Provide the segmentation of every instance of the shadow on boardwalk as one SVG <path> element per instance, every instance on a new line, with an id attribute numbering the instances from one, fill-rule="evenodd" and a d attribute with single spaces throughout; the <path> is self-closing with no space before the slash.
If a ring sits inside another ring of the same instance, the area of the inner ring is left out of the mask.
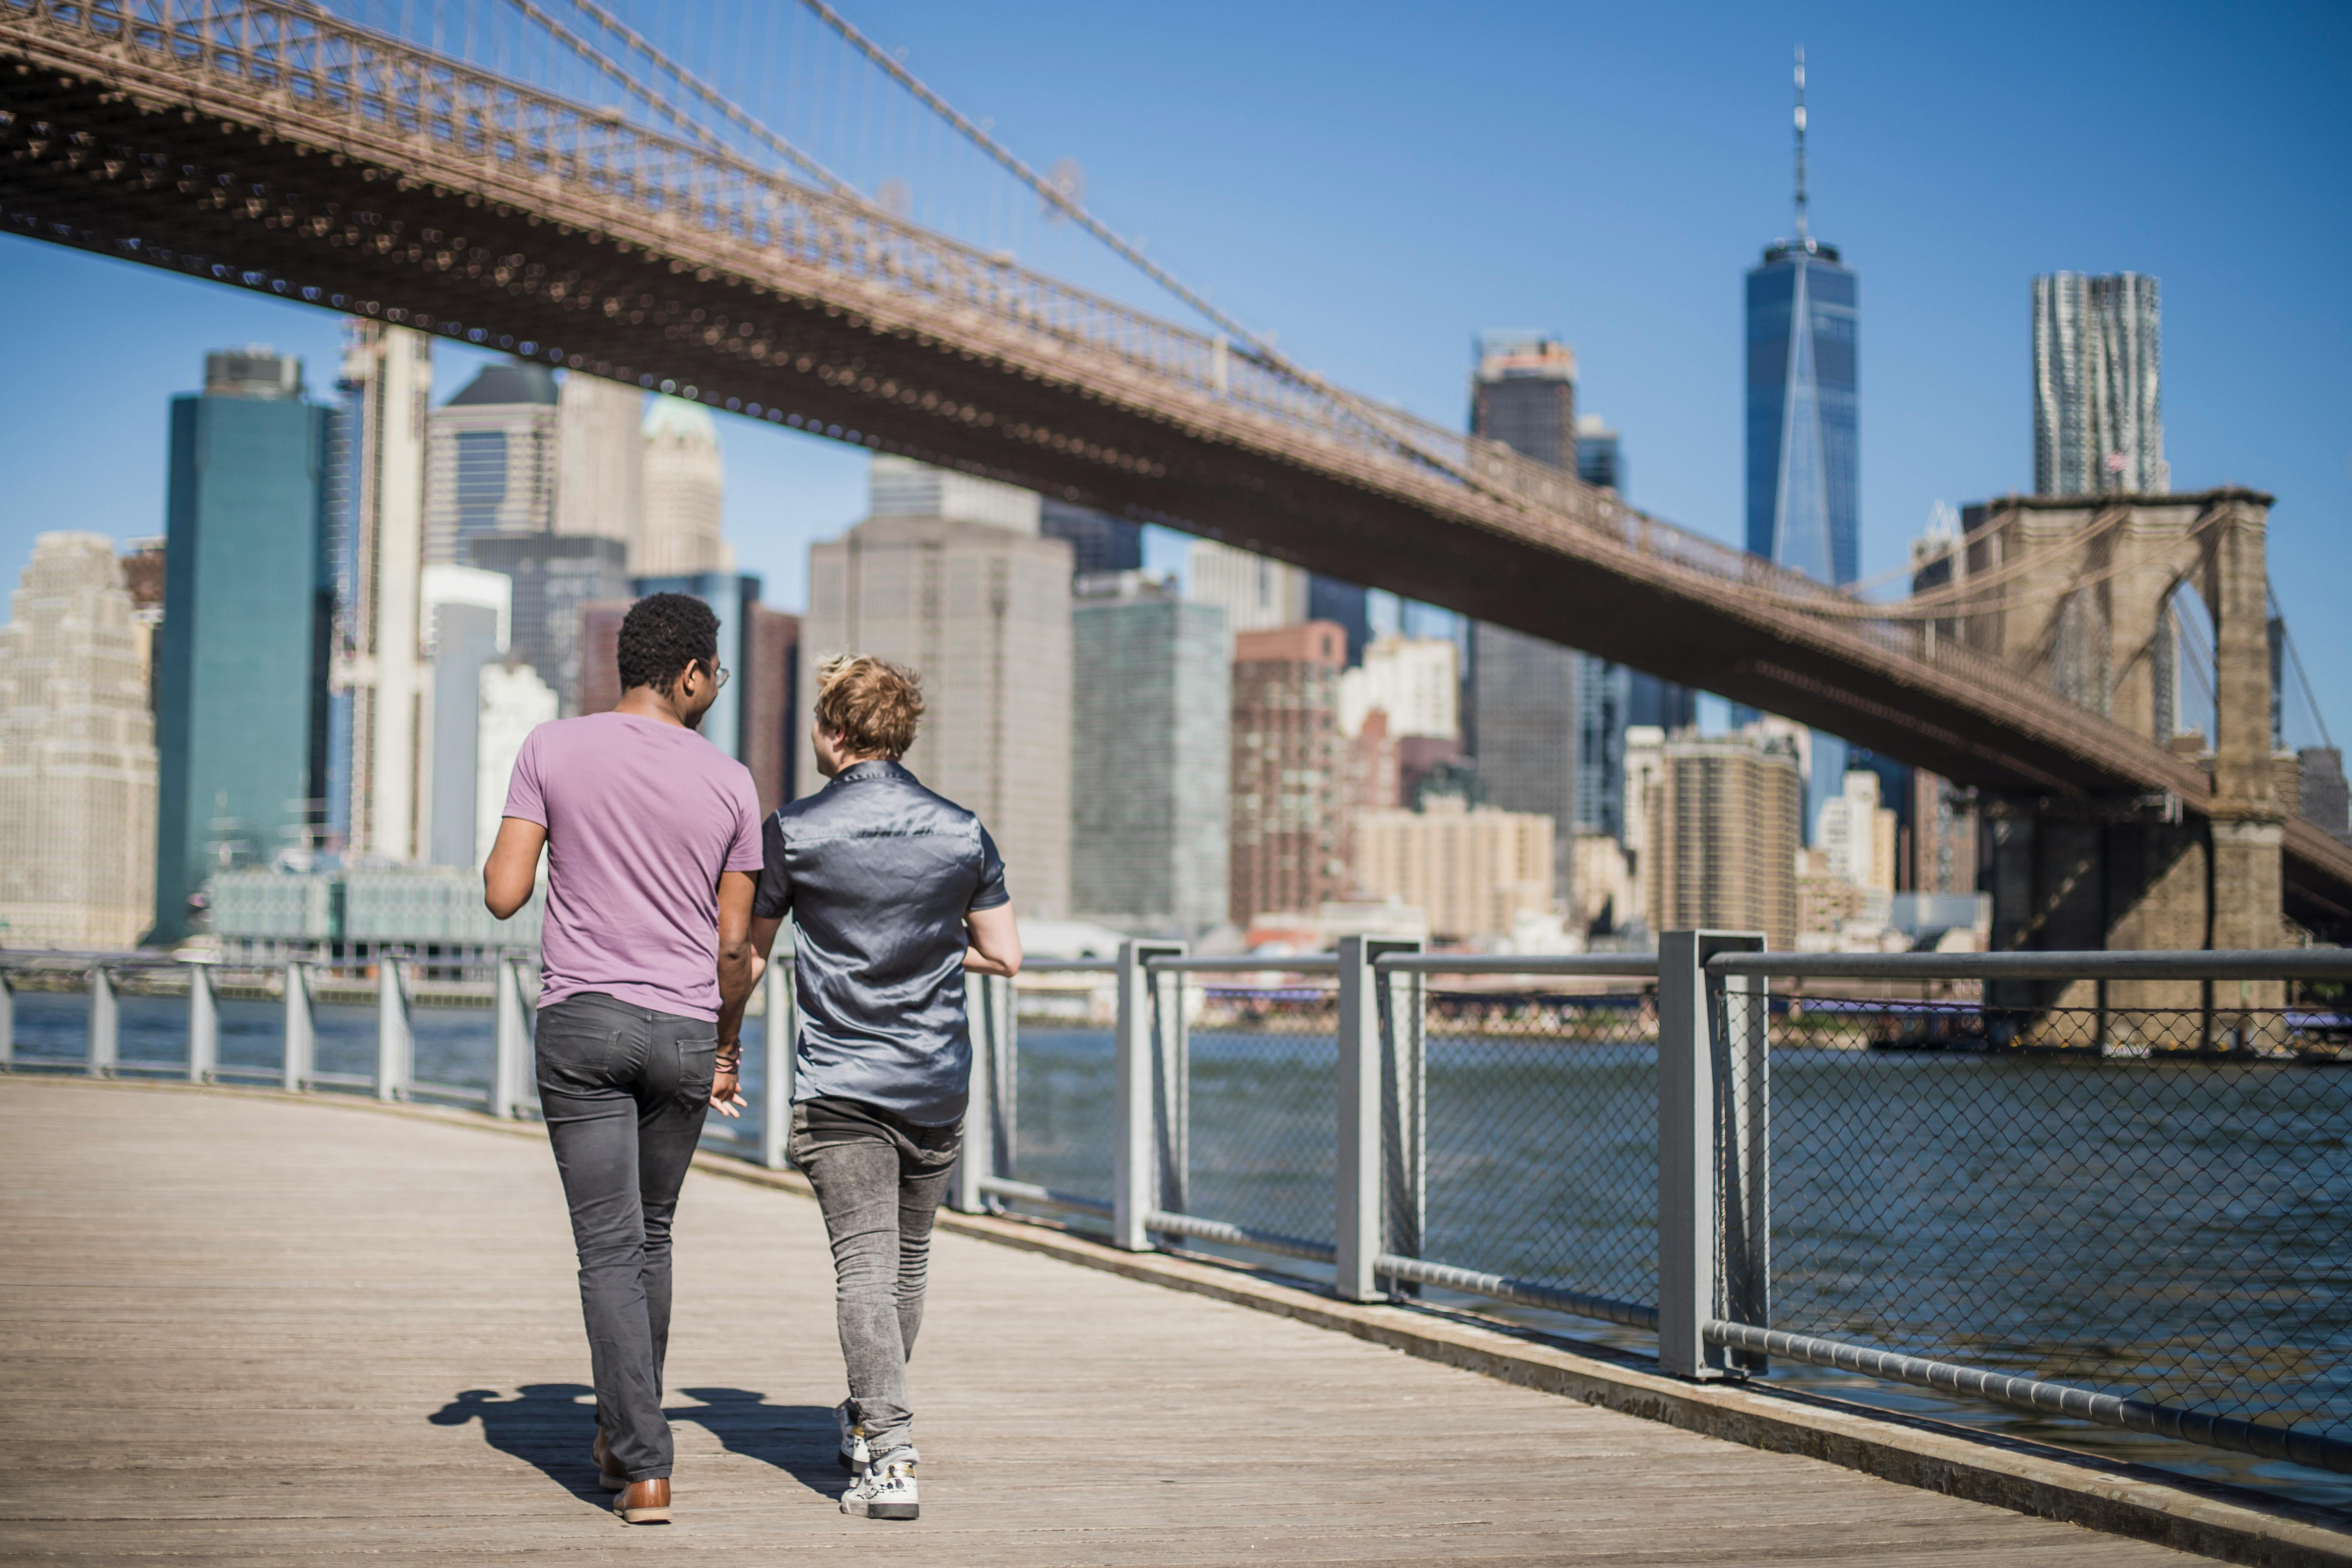
<path id="1" fill-rule="evenodd" d="M 479 1420 L 490 1447 L 528 1462 L 581 1500 L 607 1506 L 589 1454 L 596 1431 L 593 1388 L 583 1384 L 524 1384 L 511 1398 L 489 1389 L 466 1389 L 427 1417 L 434 1426 L 460 1426 Z M 671 1421 L 691 1421 L 707 1428 L 728 1450 L 782 1470 L 811 1490 L 830 1496 L 848 1484 L 835 1456 L 833 1410 L 818 1406 L 770 1405 L 763 1394 L 737 1388 L 704 1386 L 679 1391 L 700 1404 L 665 1409 Z"/>

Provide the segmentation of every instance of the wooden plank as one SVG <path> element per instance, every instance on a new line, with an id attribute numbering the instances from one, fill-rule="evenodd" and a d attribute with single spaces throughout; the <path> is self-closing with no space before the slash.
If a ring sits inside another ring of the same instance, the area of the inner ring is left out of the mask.
<path id="1" fill-rule="evenodd" d="M 940 1564 L 1578 1562 L 2142 1564 L 2179 1554 L 1700 1436 L 1455 1371 L 1337 1334 L 958 1237 L 940 1237 L 931 1310 L 914 1368 L 927 1517 L 902 1527 L 840 1516 L 828 1409 L 842 1391 L 822 1226 L 804 1199 L 696 1174 L 681 1207 L 669 1407 L 678 1439 L 677 1525 L 630 1531 L 611 1521 L 584 1458 L 593 1426 L 569 1237 L 551 1161 L 534 1141 L 310 1103 L 0 1079 L 0 1356 L 11 1370 L 0 1415 L 0 1558 L 59 1562 L 440 1563 L 499 1559 L 593 1563 L 694 1552 L 808 1556 L 843 1545 L 919 1552 Z"/>

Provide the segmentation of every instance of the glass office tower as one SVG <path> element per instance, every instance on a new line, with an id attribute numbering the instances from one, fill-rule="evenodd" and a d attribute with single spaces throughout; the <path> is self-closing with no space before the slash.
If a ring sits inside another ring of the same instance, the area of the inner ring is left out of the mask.
<path id="1" fill-rule="evenodd" d="M 1856 275 L 1840 263 L 1836 248 L 1808 237 L 1794 243 L 1777 242 L 1766 250 L 1762 264 L 1747 274 L 1747 536 L 1748 551 L 1825 582 L 1845 584 L 1859 576 L 1858 318 Z"/>
<path id="2" fill-rule="evenodd" d="M 205 391 L 172 402 L 164 605 L 157 699 L 159 781 L 154 942 L 174 942 L 186 933 L 192 905 L 215 870 L 268 864 L 281 852 L 310 850 L 325 830 L 329 776 L 329 663 L 333 626 L 334 564 L 329 549 L 331 409 L 304 400 L 299 361 L 261 348 L 208 354 Z"/>

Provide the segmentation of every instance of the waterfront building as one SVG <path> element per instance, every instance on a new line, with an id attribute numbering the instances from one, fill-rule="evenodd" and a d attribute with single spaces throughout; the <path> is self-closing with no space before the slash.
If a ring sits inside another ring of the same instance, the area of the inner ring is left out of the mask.
<path id="1" fill-rule="evenodd" d="M 157 706 L 158 787 L 153 941 L 171 943 L 186 933 L 193 900 L 215 870 L 268 862 L 281 851 L 312 849 L 325 822 L 333 581 L 327 546 L 330 409 L 304 400 L 299 361 L 260 348 L 208 354 L 205 392 L 175 398 L 172 405 L 163 620 Z"/>
<path id="2" fill-rule="evenodd" d="M 1462 737 L 1459 646 L 1449 638 L 1390 636 L 1376 638 L 1366 647 L 1360 667 L 1345 671 L 1339 683 L 1339 720 L 1342 734 L 1354 735 L 1366 714 L 1376 708 L 1387 713 L 1390 734 L 1402 739 L 1414 737 L 1455 741 Z"/>
<path id="3" fill-rule="evenodd" d="M 2033 396 L 2035 494 L 2045 496 L 2165 493 L 2171 488 L 2163 446 L 2160 398 L 2160 302 L 2158 279 L 2135 272 L 2099 276 L 2058 272 L 2035 278 L 2032 288 Z"/>
<path id="4" fill-rule="evenodd" d="M 927 464 L 910 458 L 877 454 L 869 462 L 869 515 L 873 517 L 912 517 L 984 524 L 1034 536 L 1045 531 L 1043 525 L 1044 502 L 1036 493 L 1016 486 Z"/>
<path id="5" fill-rule="evenodd" d="M 1485 623 L 1474 623 L 1465 707 L 1472 724 L 1465 742 L 1491 805 L 1507 812 L 1538 812 L 1554 824 L 1552 844 L 1559 858 L 1551 875 L 1554 893 L 1565 902 L 1572 890 L 1574 835 L 1580 820 L 1580 753 L 1586 739 L 1579 698 L 1587 675 L 1604 678 L 1612 667 L 1548 641 Z M 1618 728 L 1605 710 L 1594 715 L 1592 743 L 1606 749 Z"/>
<path id="6" fill-rule="evenodd" d="M 1646 825 L 1641 855 L 1646 919 L 1652 930 L 1711 929 L 1762 931 L 1771 949 L 1786 951 L 1796 938 L 1799 915 L 1795 882 L 1802 795 L 1794 744 L 1783 736 L 1768 740 L 1753 733 L 1728 737 L 1664 739 L 1643 761 Z"/>
<path id="7" fill-rule="evenodd" d="M 425 569 L 421 584 L 425 648 L 432 670 L 425 720 L 427 800 L 424 858 L 437 866 L 478 867 L 488 846 L 477 844 L 482 672 L 505 659 L 510 638 L 510 581 L 500 574 L 473 567 L 436 564 Z"/>
<path id="8" fill-rule="evenodd" d="M 1911 774 L 1913 832 L 1909 889 L 1924 894 L 1969 894 L 1977 890 L 1979 858 L 1979 814 L 1974 793 L 1926 770 L 1914 768 Z"/>
<path id="9" fill-rule="evenodd" d="M 1345 632 L 1336 623 L 1310 622 L 1243 633 L 1234 639 L 1231 721 L 1230 919 L 1246 931 L 1259 913 L 1315 910 L 1344 895 L 1349 873 L 1341 856 L 1346 761 L 1338 712 L 1339 685 L 1345 664 Z"/>
<path id="10" fill-rule="evenodd" d="M 1227 847 L 1232 670 L 1222 607 L 1183 599 L 1167 584 L 1129 571 L 1078 576 L 1073 614 L 1072 903 L 1082 918 L 1189 937 L 1225 921 L 1229 899 Z"/>
<path id="11" fill-rule="evenodd" d="M 561 716 L 559 695 L 530 665 L 511 654 L 505 660 L 485 664 L 478 672 L 473 839 L 475 862 L 485 860 L 496 840 L 517 757 L 530 731 Z"/>
<path id="12" fill-rule="evenodd" d="M 1527 458 L 1574 473 L 1578 468 L 1575 402 L 1576 363 L 1572 351 L 1556 338 L 1531 331 L 1490 331 L 1480 333 L 1475 344 L 1476 365 L 1472 386 L 1471 428 L 1474 434 L 1504 443 Z"/>
<path id="13" fill-rule="evenodd" d="M 642 490 L 639 536 L 630 552 L 632 571 L 641 576 L 666 576 L 731 572 L 733 555 L 722 538 L 724 469 L 715 419 L 701 405 L 668 395 L 652 398 L 643 415 Z"/>
<path id="14" fill-rule="evenodd" d="M 1195 539 L 1188 546 L 1186 596 L 1224 608 L 1230 637 L 1297 625 L 1308 619 L 1311 574 L 1286 563 L 1239 550 L 1213 540 Z"/>
<path id="15" fill-rule="evenodd" d="M 1842 879 L 1858 889 L 1891 894 L 1898 884 L 1897 812 L 1882 805 L 1882 780 L 1878 772 L 1854 767 L 1844 773 L 1841 793 L 1826 802 L 1816 815 L 1812 847 L 1821 857 L 1822 874 Z"/>
<path id="16" fill-rule="evenodd" d="M 1347 638 L 1347 658 L 1349 668 L 1360 665 L 1371 638 L 1369 590 L 1360 585 L 1313 574 L 1308 582 L 1307 619 L 1329 621 L 1342 626 Z"/>
<path id="17" fill-rule="evenodd" d="M 553 531 L 559 535 L 619 542 L 625 552 L 638 549 L 643 529 L 645 439 L 641 434 L 646 395 L 636 387 L 574 371 L 567 374 L 560 389 L 557 411 L 557 472 Z M 646 570 L 632 560 L 625 569 Z"/>
<path id="18" fill-rule="evenodd" d="M 581 612 L 579 685 L 572 712 L 584 715 L 611 711 L 616 708 L 623 693 L 618 682 L 617 659 L 618 634 L 633 598 L 618 598 L 583 605 Z"/>
<path id="19" fill-rule="evenodd" d="M 338 387 L 344 399 L 337 418 L 341 498 L 337 634 L 332 685 L 347 705 L 330 758 L 340 800 L 331 805 L 347 854 L 409 859 L 422 855 L 418 715 L 428 675 L 422 648 L 420 581 L 425 552 L 426 437 L 433 370 L 431 336 L 412 329 L 354 318 L 348 323 Z"/>
<path id="20" fill-rule="evenodd" d="M 832 654 L 867 654 L 909 667 L 921 678 L 928 712 L 907 764 L 929 786 L 980 815 L 1003 855 L 1015 910 L 1025 917 L 1062 918 L 1070 910 L 1071 749 L 1071 546 L 1036 531 L 1035 497 L 1029 492 L 1025 518 L 1001 496 L 988 502 L 1015 515 L 1003 523 L 881 512 L 883 504 L 909 504 L 883 491 L 893 464 L 875 463 L 876 515 L 810 552 L 810 611 L 802 628 L 798 712 L 811 711 L 815 671 Z M 805 795 L 824 785 L 800 724 L 794 788 Z M 971 477 L 949 474 L 941 484 L 940 504 L 961 510 L 973 505 Z"/>
<path id="21" fill-rule="evenodd" d="M 1072 546 L 1074 575 L 1081 577 L 1142 569 L 1142 524 L 1066 501 L 1041 498 L 1039 531 L 1046 536 L 1066 540 Z"/>
<path id="22" fill-rule="evenodd" d="M 40 533 L 12 599 L 10 621 L 0 628 L 0 946 L 97 950 L 131 949 L 152 923 L 157 764 L 142 630 L 110 541 L 96 532 Z"/>
<path id="23" fill-rule="evenodd" d="M 625 598 L 630 591 L 626 544 L 619 539 L 596 535 L 537 533 L 478 536 L 470 545 L 470 564 L 503 574 L 510 583 L 510 647 L 515 655 L 540 673 L 559 696 L 567 714 L 576 713 L 583 679 L 583 613 L 585 605 Z"/>
<path id="24" fill-rule="evenodd" d="M 1576 471 L 1579 479 L 1591 486 L 1622 492 L 1627 489 L 1620 433 L 1613 429 L 1597 414 L 1580 414 L 1576 425 Z"/>
<path id="25" fill-rule="evenodd" d="M 435 564 L 465 564 L 472 540 L 487 534 L 550 532 L 554 528 L 558 460 L 559 391 L 550 368 L 525 361 L 497 361 L 485 365 L 454 398 L 429 415 L 426 463 L 425 562 Z"/>
<path id="26" fill-rule="evenodd" d="M 1427 797 L 1421 810 L 1367 811 L 1354 822 L 1352 879 L 1360 897 L 1392 900 L 1426 911 L 1432 936 L 1442 941 L 1474 941 L 1511 935 L 1527 914 L 1542 914 L 1554 909 L 1554 819 L 1541 813 L 1515 812 L 1472 805 L 1457 794 Z"/>
<path id="27" fill-rule="evenodd" d="M 1746 387 L 1747 539 L 1748 551 L 1822 582 L 1850 583 L 1859 575 L 1858 279 L 1836 249 L 1808 234 L 1801 175 L 1795 239 L 1773 241 L 1746 280 Z"/>

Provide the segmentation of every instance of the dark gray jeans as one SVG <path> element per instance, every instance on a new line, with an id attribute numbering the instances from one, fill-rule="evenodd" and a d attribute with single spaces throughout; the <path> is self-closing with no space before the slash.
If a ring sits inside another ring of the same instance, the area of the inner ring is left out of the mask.
<path id="1" fill-rule="evenodd" d="M 844 1099 L 822 1098 L 793 1105 L 789 1159 L 811 1182 L 825 1221 L 836 1272 L 836 1318 L 854 1415 L 865 1425 L 871 1460 L 915 1459 L 906 1367 L 922 1321 L 931 1229 L 961 1144 L 961 1121 L 929 1128 L 908 1121 L 887 1110 Z"/>
<path id="2" fill-rule="evenodd" d="M 540 1011 L 536 1029 L 537 1085 L 572 1218 L 598 1415 L 613 1465 L 634 1481 L 670 1477 L 675 1453 L 661 1405 L 664 1365 L 671 1310 L 671 1224 L 682 1183 L 700 1135 L 715 1074 L 716 1030 L 712 1022 L 663 1014 L 595 993 L 583 992 Z"/>

